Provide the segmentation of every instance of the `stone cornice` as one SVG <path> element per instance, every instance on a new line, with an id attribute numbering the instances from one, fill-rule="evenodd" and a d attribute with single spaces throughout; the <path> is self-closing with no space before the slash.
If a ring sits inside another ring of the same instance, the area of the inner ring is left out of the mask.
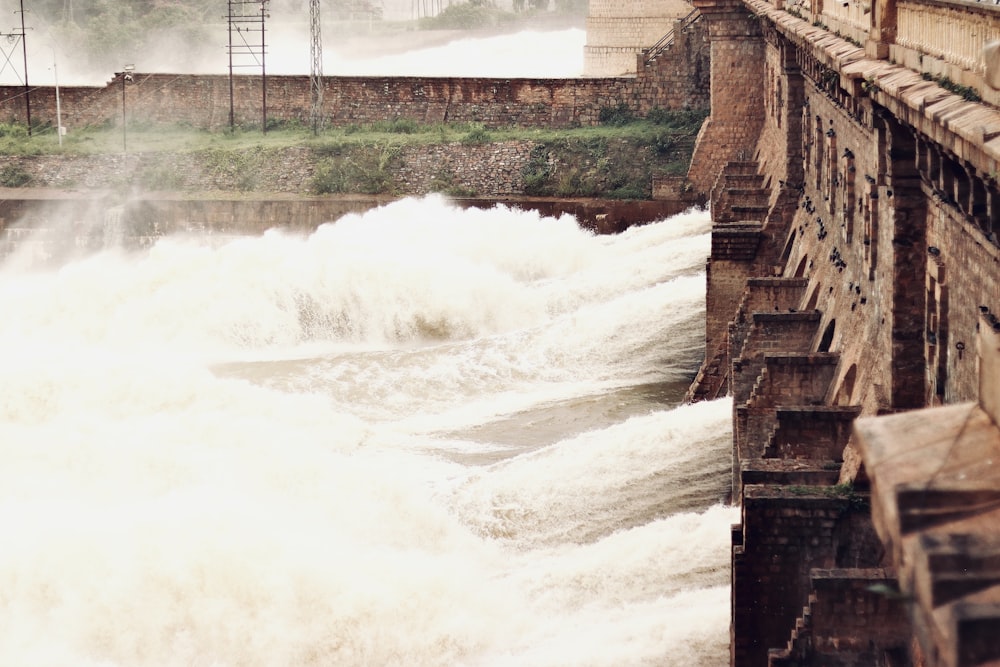
<path id="1" fill-rule="evenodd" d="M 864 50 L 824 29 L 814 26 L 762 0 L 745 0 L 747 7 L 755 14 L 772 22 L 781 33 L 800 48 L 808 50 L 812 56 L 838 73 L 843 87 L 854 95 L 866 95 L 923 134 L 934 138 L 957 157 L 970 163 L 982 174 L 991 175 L 1000 171 L 1000 111 L 987 105 L 967 101 L 941 87 L 935 82 L 925 80 L 920 73 L 886 61 L 867 58 Z"/>

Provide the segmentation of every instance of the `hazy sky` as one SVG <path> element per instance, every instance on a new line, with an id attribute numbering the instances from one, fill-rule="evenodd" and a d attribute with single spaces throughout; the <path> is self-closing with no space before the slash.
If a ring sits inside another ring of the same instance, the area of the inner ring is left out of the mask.
<path id="1" fill-rule="evenodd" d="M 324 73 L 359 74 L 431 75 L 564 78 L 582 75 L 586 33 L 581 28 L 547 32 L 523 32 L 511 35 L 459 39 L 443 45 L 392 55 L 359 58 L 351 55 L 335 52 L 324 59 Z"/>
<path id="2" fill-rule="evenodd" d="M 414 31 L 379 37 L 359 35 L 346 39 L 342 36 L 324 34 L 324 75 L 395 75 L 529 77 L 559 78 L 581 76 L 586 32 L 580 28 L 530 31 L 504 35 L 463 34 L 453 31 L 444 32 Z M 94 72 L 78 54 L 63 52 L 49 32 L 43 27 L 28 31 L 28 78 L 31 85 L 52 85 L 57 73 L 60 85 L 102 85 L 112 78 L 115 67 Z M 128 61 L 140 72 L 227 73 L 226 26 L 221 23 L 217 43 L 204 44 L 197 48 L 162 42 L 155 51 L 138 54 Z M 268 25 L 266 66 L 269 74 L 308 74 L 310 66 L 309 41 L 306 22 L 282 23 L 274 21 Z M 23 59 L 20 42 L 0 37 L 0 85 L 20 85 L 23 81 Z M 239 73 L 258 73 L 260 68 L 242 68 Z"/>

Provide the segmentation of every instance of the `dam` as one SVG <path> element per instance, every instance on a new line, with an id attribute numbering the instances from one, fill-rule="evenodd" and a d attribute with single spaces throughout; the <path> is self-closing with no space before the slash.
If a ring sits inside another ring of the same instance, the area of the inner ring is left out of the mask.
<path id="1" fill-rule="evenodd" d="M 895 0 L 869 2 L 695 1 L 712 41 L 712 113 L 701 134 L 689 177 L 710 197 L 713 227 L 707 284 L 706 360 L 689 396 L 694 400 L 728 394 L 733 400 L 733 498 L 742 511 L 732 534 L 731 660 L 733 665 L 986 665 L 1000 659 L 1000 590 L 993 559 L 997 553 L 995 456 L 998 448 L 996 311 L 1000 310 L 1000 192 L 997 187 L 1000 125 L 992 43 L 1000 34 L 1000 13 L 986 3 Z"/>
<path id="2" fill-rule="evenodd" d="M 691 106 L 706 98 L 712 111 L 699 136 L 686 184 L 709 205 L 711 224 L 705 279 L 704 361 L 687 394 L 687 402 L 716 410 L 729 396 L 732 443 L 723 454 L 739 516 L 726 537 L 730 544 L 729 661 L 735 666 L 873 665 L 985 666 L 1000 661 L 1000 524 L 997 520 L 1000 396 L 1000 188 L 1000 116 L 993 43 L 1000 37 L 1000 13 L 993 4 L 960 0 L 876 0 L 872 2 L 813 0 L 694 0 L 696 15 L 677 22 L 670 58 L 638 55 L 635 75 L 579 83 L 513 82 L 346 82 L 361 102 L 336 109 L 345 123 L 384 111 L 424 119 L 458 114 L 494 122 L 593 122 L 601 105 L 624 102 L 641 114 L 656 106 Z M 143 103 L 136 87 L 134 109 L 194 99 L 187 121 L 209 126 L 218 119 L 207 112 L 223 83 L 192 78 L 156 81 L 157 97 Z M 120 84 L 109 83 L 108 104 L 87 107 L 112 116 Z M 304 99 L 305 80 L 287 82 L 287 100 Z M 661 84 L 668 71 L 685 83 L 679 90 Z M 16 118 L 16 104 L 0 106 Z M 289 117 L 305 107 L 288 104 Z"/>

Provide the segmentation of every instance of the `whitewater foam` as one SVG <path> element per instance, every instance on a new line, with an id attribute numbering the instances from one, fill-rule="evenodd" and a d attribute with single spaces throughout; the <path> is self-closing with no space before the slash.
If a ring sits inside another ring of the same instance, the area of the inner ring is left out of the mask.
<path id="1" fill-rule="evenodd" d="M 649 386 L 679 384 L 694 369 L 699 341 L 708 216 L 696 212 L 612 237 L 597 237 L 563 220 L 504 208 L 469 213 L 432 198 L 402 202 L 325 226 L 309 236 L 275 232 L 225 241 L 167 237 L 145 252 L 107 251 L 52 268 L 0 269 L 0 531 L 0 663 L 99 665 L 576 665 L 717 664 L 726 658 L 728 532 L 735 511 L 719 504 L 728 480 L 728 400 L 685 406 L 662 402 Z"/>

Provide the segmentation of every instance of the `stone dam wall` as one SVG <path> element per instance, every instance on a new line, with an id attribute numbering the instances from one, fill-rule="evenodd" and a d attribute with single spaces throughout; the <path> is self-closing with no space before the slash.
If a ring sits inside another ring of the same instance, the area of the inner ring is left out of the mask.
<path id="1" fill-rule="evenodd" d="M 702 130 L 688 178 L 710 197 L 713 225 L 707 284 L 706 359 L 688 397 L 697 401 L 729 395 L 733 403 L 733 501 L 741 506 L 741 520 L 732 530 L 731 664 L 735 667 L 908 666 L 972 667 L 1000 662 L 1000 510 L 1000 475 L 994 469 L 1000 447 L 1000 241 L 1000 115 L 982 47 L 985 38 L 1000 36 L 1000 10 L 978 3 L 875 0 L 871 4 L 769 0 L 694 0 L 711 37 L 711 115 Z M 914 19 L 922 12 L 929 17 L 947 14 L 948 21 Z"/>
<path id="2" fill-rule="evenodd" d="M 363 213 L 372 208 L 393 202 L 398 197 L 385 195 L 350 195 L 315 197 L 221 193 L 195 195 L 179 193 L 124 194 L 120 192 L 95 190 L 81 191 L 0 189 L 0 259 L 16 252 L 28 252 L 36 260 L 60 261 L 80 254 L 113 247 L 137 248 L 148 247 L 165 234 L 204 233 L 223 237 L 259 234 L 271 229 L 279 229 L 292 233 L 310 233 L 322 224 L 333 222 L 345 215 Z M 542 216 L 574 215 L 581 226 L 601 234 L 617 233 L 631 226 L 665 218 L 690 206 L 684 201 L 622 201 L 591 199 L 527 198 L 467 198 L 450 198 L 454 204 L 462 207 L 489 208 L 499 205 L 538 212 Z"/>
<path id="3" fill-rule="evenodd" d="M 193 153 L 167 152 L 136 152 L 125 154 L 13 156 L 6 158 L 5 165 L 26 175 L 32 187 L 66 189 L 138 188 L 144 190 L 259 192 L 307 195 L 310 191 L 317 167 L 324 159 L 308 147 L 294 146 L 280 149 L 252 149 L 225 159 L 218 159 L 209 151 Z M 395 148 L 389 176 L 392 190 L 401 195 L 430 193 L 453 186 L 482 197 L 503 197 L 524 195 L 523 171 L 536 144 L 530 141 L 508 141 L 474 145 L 458 143 L 402 146 Z"/>

